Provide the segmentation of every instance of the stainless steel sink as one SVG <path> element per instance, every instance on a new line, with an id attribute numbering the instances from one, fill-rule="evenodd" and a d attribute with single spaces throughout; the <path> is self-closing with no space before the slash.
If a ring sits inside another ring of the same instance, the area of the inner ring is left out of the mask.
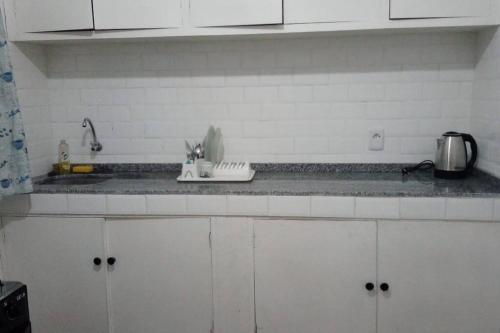
<path id="1" fill-rule="evenodd" d="M 41 185 L 92 185 L 102 183 L 112 178 L 112 176 L 108 175 L 102 175 L 91 174 L 87 175 L 67 175 L 55 176 L 43 179 L 35 183 Z"/>

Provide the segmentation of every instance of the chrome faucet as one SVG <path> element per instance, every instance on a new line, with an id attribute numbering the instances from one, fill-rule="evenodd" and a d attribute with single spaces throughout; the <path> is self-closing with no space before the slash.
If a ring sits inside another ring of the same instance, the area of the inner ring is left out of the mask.
<path id="1" fill-rule="evenodd" d="M 102 151 L 103 147 L 101 143 L 99 142 L 98 142 L 95 129 L 93 124 L 89 117 L 85 118 L 84 119 L 82 125 L 83 128 L 86 128 L 89 124 L 92 132 L 93 140 L 91 143 L 91 151 L 94 152 L 98 152 Z"/>

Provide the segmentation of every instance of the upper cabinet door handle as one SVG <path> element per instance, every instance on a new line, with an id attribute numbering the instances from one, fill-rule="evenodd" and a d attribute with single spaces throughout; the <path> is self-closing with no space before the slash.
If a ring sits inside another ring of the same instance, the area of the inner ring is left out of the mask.
<path id="1" fill-rule="evenodd" d="M 112 266 L 115 265 L 115 264 L 117 260 L 115 257 L 109 257 L 107 260 L 108 265 Z"/>
<path id="2" fill-rule="evenodd" d="M 369 282 L 365 284 L 365 289 L 369 291 L 373 291 L 375 287 L 374 283 Z"/>
<path id="3" fill-rule="evenodd" d="M 100 266 L 102 263 L 102 262 L 101 258 L 97 257 L 96 256 L 93 260 L 93 264 L 96 266 Z"/>

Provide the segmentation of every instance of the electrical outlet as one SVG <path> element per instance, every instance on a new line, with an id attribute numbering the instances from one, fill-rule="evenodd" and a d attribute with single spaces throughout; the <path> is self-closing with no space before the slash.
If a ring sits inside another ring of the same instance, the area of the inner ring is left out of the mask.
<path id="1" fill-rule="evenodd" d="M 369 131 L 369 150 L 372 151 L 382 151 L 384 150 L 385 140 L 385 131 L 382 129 L 378 129 L 374 130 Z"/>

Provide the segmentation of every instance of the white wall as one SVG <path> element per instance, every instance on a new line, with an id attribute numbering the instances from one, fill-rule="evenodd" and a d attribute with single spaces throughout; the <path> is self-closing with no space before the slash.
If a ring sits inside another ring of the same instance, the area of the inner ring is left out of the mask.
<path id="1" fill-rule="evenodd" d="M 477 64 L 476 68 L 471 122 L 473 135 L 479 140 L 480 154 L 479 166 L 484 169 L 500 177 L 500 32 L 494 29 L 479 33 L 478 43 Z"/>
<path id="2" fill-rule="evenodd" d="M 51 151 L 55 160 L 56 145 L 61 138 L 69 139 L 75 162 L 179 162 L 184 158 L 183 139 L 201 140 L 210 123 L 223 128 L 228 159 L 267 162 L 414 162 L 433 157 L 436 137 L 448 130 L 469 131 L 476 37 L 475 33 L 424 33 L 407 35 L 369 35 L 353 37 L 186 42 L 163 42 L 128 44 L 108 44 L 55 45 L 48 48 L 50 101 L 54 138 Z M 89 115 L 95 122 L 105 150 L 96 157 L 92 156 L 80 122 Z M 387 136 L 385 152 L 368 152 L 368 130 L 384 127 Z"/>
<path id="3" fill-rule="evenodd" d="M 44 174 L 50 170 L 53 158 L 52 127 L 50 122 L 48 82 L 47 77 L 47 56 L 45 48 L 41 46 L 9 44 L 12 64 L 14 69 L 14 75 L 18 89 L 18 94 L 27 137 L 27 144 L 29 151 L 30 164 L 33 176 Z"/>

